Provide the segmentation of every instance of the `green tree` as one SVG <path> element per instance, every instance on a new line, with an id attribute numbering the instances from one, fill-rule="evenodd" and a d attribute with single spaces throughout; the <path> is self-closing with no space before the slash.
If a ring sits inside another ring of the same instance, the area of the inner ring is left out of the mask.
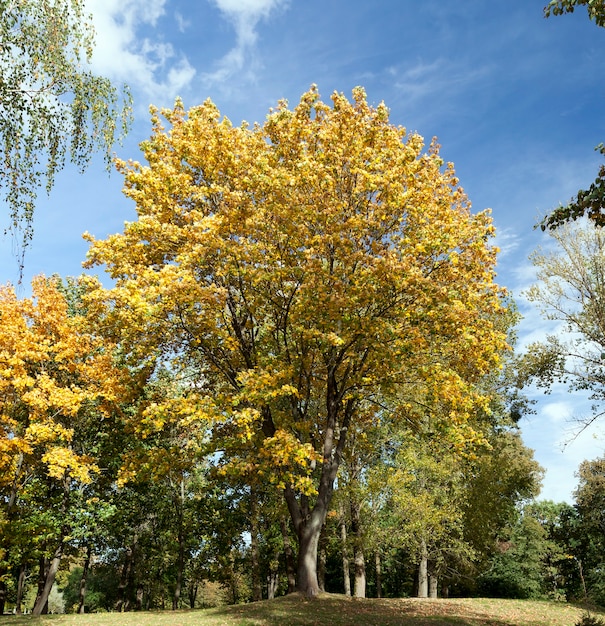
<path id="1" fill-rule="evenodd" d="M 466 479 L 465 493 L 462 506 L 464 514 L 464 536 L 477 556 L 477 566 L 480 570 L 487 560 L 492 556 L 501 533 L 512 526 L 517 520 L 519 507 L 538 495 L 542 473 L 540 466 L 533 458 L 533 453 L 523 443 L 519 433 L 513 430 L 490 434 L 488 447 L 477 450 L 473 463 L 468 465 Z"/>
<path id="2" fill-rule="evenodd" d="M 575 523 L 575 535 L 577 539 L 572 551 L 583 578 L 584 592 L 591 601 L 600 604 L 605 603 L 605 576 L 603 576 L 605 543 L 605 456 L 592 460 L 582 462 L 578 470 L 578 485 L 574 493 L 575 505 L 577 516 Z"/>
<path id="3" fill-rule="evenodd" d="M 492 597 L 518 598 L 527 599 L 531 598 L 536 599 L 544 597 L 543 589 L 544 575 L 544 562 L 548 551 L 547 536 L 546 531 L 536 518 L 528 512 L 524 512 L 512 528 L 508 537 L 502 537 L 499 544 L 500 551 L 491 561 L 490 568 L 479 577 L 478 582 L 479 593 Z"/>
<path id="4" fill-rule="evenodd" d="M 9 229 L 14 231 L 22 230 L 24 246 L 32 236 L 34 207 L 38 190 L 44 183 L 48 192 L 52 188 L 57 171 L 63 167 L 67 158 L 81 169 L 85 168 L 93 152 L 101 149 L 109 166 L 111 159 L 111 149 L 117 138 L 127 130 L 130 122 L 130 95 L 125 87 L 121 96 L 108 79 L 94 74 L 88 66 L 94 47 L 94 31 L 90 17 L 86 13 L 84 0 L 1 0 L 0 5 L 0 153 L 2 165 L 0 169 L 0 189 L 8 204 L 10 214 Z"/>
<path id="5" fill-rule="evenodd" d="M 534 501 L 526 504 L 517 518 L 509 527 L 507 533 L 502 533 L 497 544 L 498 548 L 493 555 L 487 568 L 478 578 L 478 588 L 481 593 L 492 596 L 518 598 L 547 598 L 555 600 L 566 600 L 569 586 L 574 584 L 574 569 L 578 571 L 573 556 L 569 551 L 570 514 L 574 511 L 567 503 L 555 503 L 551 501 Z"/>

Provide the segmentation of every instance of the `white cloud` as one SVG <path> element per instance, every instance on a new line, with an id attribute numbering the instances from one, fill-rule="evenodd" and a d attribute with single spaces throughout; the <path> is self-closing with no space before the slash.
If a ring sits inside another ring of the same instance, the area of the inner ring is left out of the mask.
<path id="1" fill-rule="evenodd" d="M 174 16 L 178 27 L 178 28 L 181 33 L 183 33 L 188 29 L 191 24 L 191 21 L 190 21 L 185 18 L 184 18 L 182 14 L 176 11 Z"/>
<path id="2" fill-rule="evenodd" d="M 253 53 L 257 38 L 257 26 L 260 21 L 268 18 L 272 11 L 286 5 L 288 0 L 211 0 L 223 15 L 234 27 L 236 35 L 236 44 L 218 63 L 216 71 L 203 75 L 209 83 L 223 83 L 236 73 L 242 71 L 247 61 L 251 63 L 249 74 L 254 68 Z"/>
<path id="3" fill-rule="evenodd" d="M 568 420 L 569 420 L 573 412 L 573 407 L 568 401 L 560 401 L 558 402 L 553 402 L 547 403 L 542 406 L 541 414 L 553 425 L 559 425 Z"/>
<path id="4" fill-rule="evenodd" d="M 428 97 L 434 94 L 442 94 L 447 93 L 451 96 L 463 90 L 474 83 L 480 83 L 482 79 L 489 75 L 489 67 L 476 66 L 472 67 L 454 64 L 454 62 L 445 58 L 440 57 L 428 62 L 420 59 L 415 65 L 404 67 L 391 66 L 385 71 L 392 81 L 394 77 L 394 86 L 408 102 L 408 106 L 417 101 Z"/>
<path id="5" fill-rule="evenodd" d="M 513 229 L 507 228 L 505 229 L 497 229 L 494 244 L 500 250 L 498 254 L 498 262 L 502 264 L 502 260 L 513 252 L 519 248 L 519 236 Z"/>
<path id="6" fill-rule="evenodd" d="M 170 42 L 140 36 L 141 27 L 154 28 L 165 13 L 166 0 L 87 0 L 87 8 L 92 13 L 96 32 L 96 44 L 92 61 L 94 69 L 115 81 L 128 83 L 133 90 L 140 90 L 148 100 L 155 101 L 168 97 L 172 99 L 190 84 L 196 72 L 185 56 L 177 53 Z"/>

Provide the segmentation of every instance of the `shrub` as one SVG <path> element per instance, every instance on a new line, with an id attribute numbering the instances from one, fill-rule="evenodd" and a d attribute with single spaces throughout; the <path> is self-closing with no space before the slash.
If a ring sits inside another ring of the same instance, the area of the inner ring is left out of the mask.
<path id="1" fill-rule="evenodd" d="M 576 622 L 575 626 L 605 626 L 605 621 L 592 615 L 588 612 L 585 612 L 582 616 L 580 620 Z"/>

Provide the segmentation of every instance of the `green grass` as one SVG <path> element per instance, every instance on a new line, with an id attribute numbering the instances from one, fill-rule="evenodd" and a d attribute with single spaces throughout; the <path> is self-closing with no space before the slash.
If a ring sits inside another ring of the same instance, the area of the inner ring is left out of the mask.
<path id="1" fill-rule="evenodd" d="M 572 626 L 582 617 L 583 609 L 563 603 L 511 600 L 479 599 L 424 600 L 418 599 L 353 599 L 331 594 L 323 594 L 317 599 L 308 599 L 296 594 L 274 600 L 206 610 L 44 616 L 39 618 L 11 616 L 0 617 L 0 626 L 68 626 L 315 626 Z"/>

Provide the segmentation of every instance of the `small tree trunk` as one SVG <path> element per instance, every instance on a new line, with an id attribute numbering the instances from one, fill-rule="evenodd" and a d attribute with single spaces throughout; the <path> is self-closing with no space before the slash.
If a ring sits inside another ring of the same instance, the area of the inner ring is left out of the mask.
<path id="1" fill-rule="evenodd" d="M 381 561 L 381 557 L 380 552 L 378 549 L 375 553 L 375 561 L 376 583 L 376 598 L 382 598 L 382 580 Z"/>
<path id="2" fill-rule="evenodd" d="M 185 564 L 185 536 L 184 519 L 185 497 L 185 483 L 184 478 L 180 478 L 178 493 L 173 493 L 173 500 L 177 522 L 177 541 L 178 545 L 177 566 L 176 578 L 172 602 L 172 609 L 175 610 L 179 608 L 182 588 Z"/>
<path id="3" fill-rule="evenodd" d="M 449 596 L 449 587 L 447 583 L 447 582 L 442 581 L 441 586 L 441 597 L 445 599 L 450 597 Z"/>
<path id="4" fill-rule="evenodd" d="M 275 563 L 271 565 L 269 574 L 267 578 L 267 596 L 269 600 L 274 599 L 277 591 L 279 579 L 279 573 Z"/>
<path id="5" fill-rule="evenodd" d="M 287 593 L 289 594 L 294 592 L 296 588 L 296 582 L 294 553 L 291 544 L 287 521 L 283 516 L 280 520 L 280 524 L 282 535 L 288 585 Z"/>
<path id="6" fill-rule="evenodd" d="M 4 614 L 6 600 L 6 596 L 7 592 L 6 585 L 1 579 L 0 581 L 0 615 Z M 0 577 L 6 573 L 6 568 L 0 568 Z"/>
<path id="7" fill-rule="evenodd" d="M 418 567 L 418 584 L 417 597 L 422 598 L 428 598 L 428 563 L 426 543 L 422 539 L 421 546 L 421 552 L 420 561 Z"/>
<path id="8" fill-rule="evenodd" d="M 353 536 L 354 564 L 354 596 L 358 598 L 365 598 L 366 594 L 366 581 L 365 558 L 363 548 L 363 539 L 361 530 L 360 505 L 356 502 L 351 502 L 351 529 Z"/>
<path id="9" fill-rule="evenodd" d="M 438 580 L 437 576 L 431 575 L 429 575 L 429 594 L 428 594 L 430 598 L 437 598 L 438 596 Z"/>
<path id="10" fill-rule="evenodd" d="M 118 612 L 125 610 L 126 591 L 127 587 L 133 560 L 134 548 L 130 546 L 126 548 L 125 555 L 125 560 L 121 572 L 117 592 L 117 598 L 114 609 Z"/>
<path id="11" fill-rule="evenodd" d="M 258 515 L 258 508 L 256 500 L 256 492 L 252 489 L 250 495 L 251 499 L 250 508 L 250 528 L 251 540 L 250 547 L 252 574 L 252 601 L 258 601 L 262 600 L 262 587 L 260 569 L 259 540 Z"/>
<path id="12" fill-rule="evenodd" d="M 83 566 L 83 569 L 79 587 L 79 598 L 78 613 L 81 614 L 85 613 L 85 602 L 86 592 L 87 578 L 89 571 L 92 551 L 90 543 L 86 550 L 86 554 Z"/>
<path id="13" fill-rule="evenodd" d="M 180 520 L 177 542 L 178 541 L 177 573 L 172 603 L 172 609 L 175 610 L 179 608 L 182 589 L 185 561 L 185 544 L 182 520 L 182 516 Z"/>
<path id="14" fill-rule="evenodd" d="M 232 601 L 234 605 L 239 603 L 240 600 L 239 585 L 235 568 L 235 561 L 233 551 L 230 555 L 229 566 L 229 579 L 232 595 Z"/>
<path id="15" fill-rule="evenodd" d="M 37 590 L 36 597 L 34 602 L 34 606 L 38 604 L 38 600 L 41 596 L 43 592 L 45 582 L 48 569 L 48 559 L 43 555 L 41 555 L 38 560 L 38 569 Z M 45 614 L 44 607 L 42 614 Z M 45 549 L 45 546 L 42 547 Z"/>
<path id="16" fill-rule="evenodd" d="M 342 557 L 343 568 L 344 588 L 345 596 L 349 597 L 351 596 L 351 592 L 350 569 L 349 564 L 347 540 L 346 521 L 343 510 L 341 511 L 341 520 L 340 525 L 341 535 Z"/>
<path id="17" fill-rule="evenodd" d="M 180 599 L 182 590 L 182 585 L 184 569 L 184 544 L 182 534 L 179 538 L 179 550 L 177 566 L 177 574 L 174 591 L 172 603 L 172 609 L 175 610 L 179 608 Z"/>
<path id="18" fill-rule="evenodd" d="M 354 561 L 354 570 L 355 574 L 354 589 L 354 596 L 358 598 L 365 598 L 366 594 L 366 582 L 365 559 L 363 550 L 359 546 L 355 548 Z"/>
<path id="19" fill-rule="evenodd" d="M 198 581 L 191 581 L 188 588 L 188 597 L 190 608 L 194 610 L 195 606 L 198 590 Z"/>
<path id="20" fill-rule="evenodd" d="M 144 590 L 144 589 L 142 584 L 137 585 L 136 596 L 136 610 L 140 612 L 143 608 Z"/>
<path id="21" fill-rule="evenodd" d="M 22 614 L 22 607 L 25 584 L 26 577 L 27 571 L 27 565 L 21 564 L 19 569 L 19 573 L 17 583 L 16 597 L 15 604 L 15 612 L 18 616 Z M 3 611 L 0 614 L 2 616 Z"/>

